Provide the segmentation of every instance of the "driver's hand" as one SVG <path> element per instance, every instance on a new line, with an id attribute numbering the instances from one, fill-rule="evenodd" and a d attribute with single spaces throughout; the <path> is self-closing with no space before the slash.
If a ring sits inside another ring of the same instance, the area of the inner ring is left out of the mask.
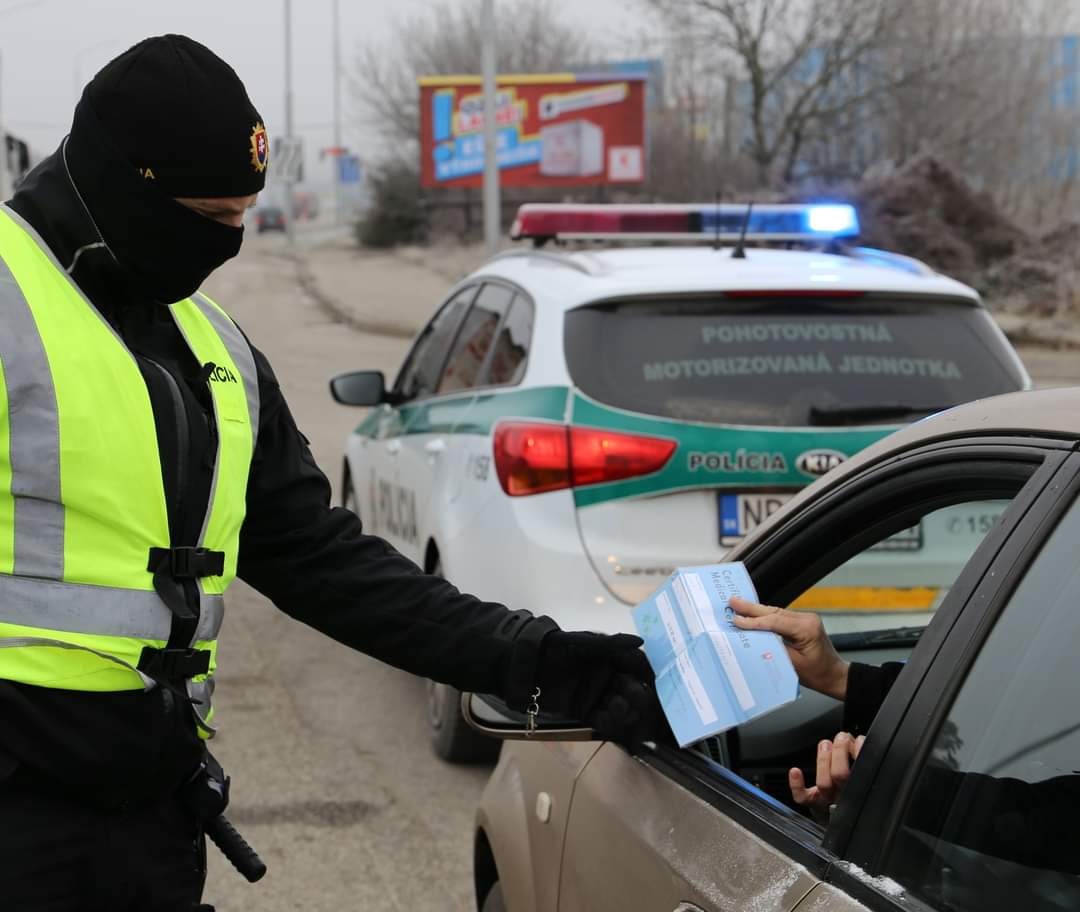
<path id="1" fill-rule="evenodd" d="M 814 690 L 839 700 L 845 699 L 847 688 L 848 665 L 836 651 L 826 633 L 820 616 L 813 612 L 793 611 L 759 604 L 734 596 L 730 603 L 734 611 L 733 622 L 739 628 L 749 630 L 767 630 L 778 634 L 782 639 L 801 683 Z"/>
<path id="2" fill-rule="evenodd" d="M 851 765 L 859 755 L 866 736 L 855 737 L 843 731 L 832 741 L 824 740 L 819 743 L 816 760 L 816 780 L 813 786 L 807 788 L 801 768 L 789 769 L 789 785 L 796 804 L 809 810 L 813 817 L 823 823 L 828 822 L 832 806 L 836 803 L 850 776 Z"/>

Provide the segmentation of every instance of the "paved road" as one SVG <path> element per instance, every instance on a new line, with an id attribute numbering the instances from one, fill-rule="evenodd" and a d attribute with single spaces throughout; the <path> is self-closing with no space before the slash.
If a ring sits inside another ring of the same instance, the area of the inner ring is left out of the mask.
<path id="1" fill-rule="evenodd" d="M 250 589 L 239 584 L 231 595 L 220 654 L 221 670 L 216 698 L 222 730 L 214 748 L 234 780 L 232 817 L 269 864 L 269 872 L 261 883 L 250 887 L 212 849 L 206 898 L 221 912 L 299 910 L 311 912 L 351 910 L 461 912 L 472 909 L 470 821 L 488 770 L 450 767 L 434 759 L 427 745 L 422 682 L 340 646 L 284 616 Z M 281 238 L 251 238 L 240 257 L 216 273 L 206 289 L 231 312 L 272 362 L 288 400 L 321 465 L 336 480 L 344 436 L 357 421 L 356 413 L 330 402 L 326 379 L 338 371 L 362 367 L 392 370 L 402 359 L 406 341 L 368 336 L 332 322 L 299 289 L 293 263 L 280 257 Z"/>

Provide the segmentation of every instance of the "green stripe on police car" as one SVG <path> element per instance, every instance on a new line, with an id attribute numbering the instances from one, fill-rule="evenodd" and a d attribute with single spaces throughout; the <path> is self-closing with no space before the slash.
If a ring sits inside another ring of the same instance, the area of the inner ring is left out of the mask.
<path id="1" fill-rule="evenodd" d="M 574 489 L 574 498 L 579 508 L 628 497 L 641 497 L 669 491 L 702 488 L 801 488 L 815 479 L 818 475 L 895 430 L 896 426 L 865 428 L 782 428 L 700 424 L 661 418 L 607 407 L 578 393 L 573 396 L 572 422 L 579 425 L 674 439 L 679 445 L 669 462 L 659 471 L 646 476 Z"/>

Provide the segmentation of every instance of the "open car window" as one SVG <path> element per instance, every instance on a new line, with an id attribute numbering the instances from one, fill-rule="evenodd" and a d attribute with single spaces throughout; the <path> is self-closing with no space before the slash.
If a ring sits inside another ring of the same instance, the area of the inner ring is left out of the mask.
<path id="1" fill-rule="evenodd" d="M 479 288 L 474 285 L 462 289 L 443 305 L 418 336 L 395 381 L 394 390 L 407 401 L 434 395 L 451 347 L 455 340 L 462 322 Z"/>
<path id="2" fill-rule="evenodd" d="M 954 460 L 912 459 L 909 467 L 866 471 L 843 491 L 794 517 L 755 550 L 739 555 L 747 562 L 762 601 L 799 610 L 817 610 L 845 659 L 873 664 L 906 660 L 937 612 L 989 536 L 1010 523 L 1009 507 L 1042 463 L 1036 451 L 1007 458 L 966 458 L 960 447 Z M 837 701 L 802 687 L 799 699 L 697 748 L 773 798 L 791 806 L 787 771 L 798 766 L 813 783 L 816 744 L 843 729 L 843 706 Z"/>
<path id="3" fill-rule="evenodd" d="M 933 509 L 906 528 L 864 548 L 787 604 L 788 609 L 818 612 L 838 648 L 868 648 L 875 643 L 912 646 L 922 628 L 928 624 L 973 553 L 1008 508 L 1009 499 L 1004 497 L 993 500 L 969 500 Z"/>

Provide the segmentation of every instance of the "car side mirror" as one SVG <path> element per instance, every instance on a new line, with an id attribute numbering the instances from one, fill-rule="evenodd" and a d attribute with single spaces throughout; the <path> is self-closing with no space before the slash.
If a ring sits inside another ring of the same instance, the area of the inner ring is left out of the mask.
<path id="1" fill-rule="evenodd" d="M 535 727 L 530 729 L 529 718 L 526 714 L 512 710 L 496 697 L 487 694 L 463 693 L 461 705 L 463 717 L 472 728 L 481 734 L 502 740 L 565 741 L 588 741 L 599 740 L 591 728 L 578 721 L 559 718 L 542 712 L 536 716 Z"/>
<path id="2" fill-rule="evenodd" d="M 330 389 L 333 399 L 340 404 L 352 406 L 374 406 L 385 403 L 396 404 L 400 401 L 400 397 L 385 388 L 385 379 L 382 371 L 355 371 L 336 376 L 330 382 Z"/>

